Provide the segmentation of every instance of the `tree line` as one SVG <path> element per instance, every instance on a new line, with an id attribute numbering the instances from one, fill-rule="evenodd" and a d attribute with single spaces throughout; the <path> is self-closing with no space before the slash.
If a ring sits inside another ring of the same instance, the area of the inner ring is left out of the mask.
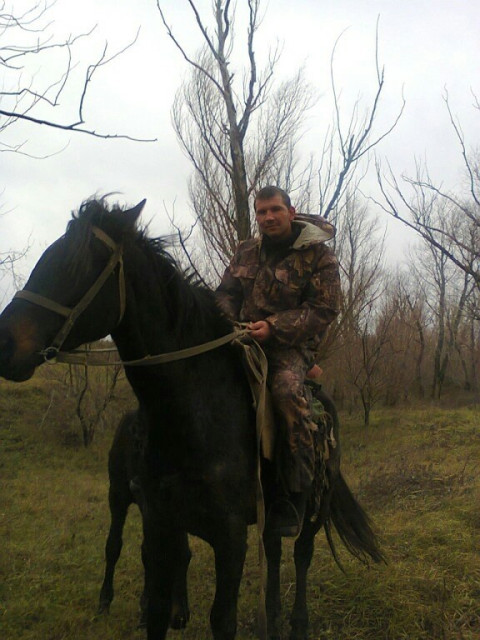
<path id="1" fill-rule="evenodd" d="M 379 226 L 368 212 L 368 207 L 352 199 L 347 206 L 337 229 L 336 250 L 340 262 L 342 281 L 342 312 L 329 337 L 325 352 L 325 381 L 340 405 L 351 410 L 360 406 L 367 425 L 373 407 L 379 404 L 394 405 L 422 400 L 438 400 L 447 395 L 466 396 L 477 402 L 479 393 L 480 337 L 479 288 L 473 275 L 458 268 L 441 249 L 424 239 L 411 249 L 403 265 L 392 267 L 385 260 L 385 239 L 378 230 Z"/>

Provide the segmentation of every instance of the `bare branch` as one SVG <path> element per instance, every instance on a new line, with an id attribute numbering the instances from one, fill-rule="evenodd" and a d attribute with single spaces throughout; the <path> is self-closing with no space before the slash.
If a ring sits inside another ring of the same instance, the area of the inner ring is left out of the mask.
<path id="1" fill-rule="evenodd" d="M 377 181 L 386 204 L 373 200 L 378 206 L 421 236 L 424 240 L 436 249 L 464 272 L 472 276 L 476 282 L 480 285 L 480 272 L 475 264 L 478 260 L 478 243 L 475 238 L 474 244 L 470 246 L 460 240 L 457 234 L 452 233 L 443 227 L 434 226 L 423 219 L 428 210 L 433 210 L 435 206 L 435 201 L 428 203 L 428 209 L 424 198 L 420 207 L 414 206 L 406 197 L 399 185 L 390 167 L 390 172 L 388 180 L 382 173 L 380 165 L 377 161 Z M 387 189 L 385 180 L 390 188 L 400 199 L 401 204 L 412 216 L 411 220 L 402 215 L 398 206 Z M 449 240 L 456 248 L 464 249 L 468 255 L 467 259 L 462 259 L 456 255 L 454 250 L 448 247 L 445 240 Z M 409 183 L 419 187 L 421 197 L 425 195 L 425 184 L 420 181 L 413 181 Z M 432 189 L 434 193 L 443 197 L 442 192 Z"/>
<path id="2" fill-rule="evenodd" d="M 469 176 L 470 182 L 470 192 L 475 203 L 480 207 L 480 198 L 476 191 L 474 174 L 465 146 L 463 133 L 460 125 L 457 119 L 454 118 L 450 106 L 448 92 L 445 87 L 443 98 L 449 114 L 450 120 L 460 144 L 465 167 Z"/>
<path id="3" fill-rule="evenodd" d="M 381 96 L 384 89 L 385 76 L 384 69 L 380 69 L 378 50 L 378 21 L 377 19 L 375 47 L 375 67 L 377 82 L 377 88 L 371 106 L 362 120 L 358 121 L 358 115 L 360 103 L 358 98 L 354 104 L 346 131 L 343 128 L 341 120 L 340 95 L 337 90 L 334 69 L 334 60 L 338 45 L 345 31 L 341 33 L 335 42 L 330 59 L 330 73 L 332 94 L 334 103 L 335 125 L 335 133 L 338 138 L 342 161 L 340 169 L 330 198 L 322 210 L 322 215 L 327 219 L 336 206 L 348 187 L 349 182 L 348 178 L 354 173 L 355 166 L 361 158 L 367 156 L 371 150 L 382 142 L 396 127 L 403 113 L 405 106 L 405 100 L 402 93 L 402 104 L 391 125 L 384 131 L 371 140 L 378 111 Z M 325 197 L 326 191 L 324 186 L 322 201 L 326 201 Z M 330 182 L 324 182 L 326 187 L 330 186 Z M 331 154 L 331 147 L 324 147 L 324 151 L 330 149 Z"/>
<path id="4" fill-rule="evenodd" d="M 93 27 L 89 32 L 74 36 L 70 35 L 64 42 L 51 42 L 47 35 L 41 40 L 37 39 L 34 44 L 0 46 L 0 64 L 14 73 L 21 74 L 29 58 L 36 57 L 56 49 L 65 53 L 66 57 L 65 67 L 59 79 L 42 89 L 34 88 L 31 84 L 22 86 L 21 76 L 16 89 L 6 88 L 0 92 L 0 99 L 17 99 L 13 106 L 2 105 L 0 113 L 5 119 L 0 125 L 2 131 L 16 123 L 22 121 L 66 131 L 77 132 L 105 139 L 118 138 L 141 142 L 152 142 L 156 140 L 152 138 L 141 138 L 129 135 L 102 133 L 86 126 L 83 114 L 88 88 L 96 71 L 118 57 L 135 44 L 138 38 L 139 31 L 131 42 L 111 55 L 107 56 L 108 44 L 105 45 L 103 52 L 97 62 L 88 66 L 79 98 L 78 107 L 78 118 L 75 122 L 62 123 L 53 118 L 36 115 L 35 109 L 40 103 L 54 108 L 58 106 L 74 68 L 72 50 L 73 46 L 81 39 L 91 36 L 96 27 Z M 0 12 L 0 29 L 3 36 L 7 30 L 14 28 L 28 33 L 44 35 L 50 24 L 39 21 L 54 4 L 37 2 L 22 14 L 16 16 Z M 8 150 L 14 151 L 16 146 L 11 144 Z M 18 64 L 21 59 L 23 64 Z"/>
<path id="5" fill-rule="evenodd" d="M 204 68 L 188 55 L 186 51 L 175 36 L 172 31 L 166 20 L 165 14 L 160 6 L 160 0 L 157 0 L 157 6 L 160 16 L 168 35 L 187 63 L 208 77 L 211 82 L 216 86 L 219 91 L 223 93 L 223 89 L 216 79 Z M 200 28 L 207 42 L 210 43 L 210 40 L 206 31 L 200 21 Z M 197 8 L 193 7 L 195 14 Z"/>

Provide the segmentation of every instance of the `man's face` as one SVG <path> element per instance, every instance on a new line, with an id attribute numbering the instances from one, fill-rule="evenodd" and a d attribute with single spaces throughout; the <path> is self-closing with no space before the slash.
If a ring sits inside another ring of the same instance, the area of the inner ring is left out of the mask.
<path id="1" fill-rule="evenodd" d="M 266 235 L 273 240 L 282 240 L 288 238 L 292 232 L 291 223 L 295 215 L 295 211 L 294 207 L 287 207 L 279 194 L 269 199 L 261 200 L 257 199 L 255 203 L 255 210 L 257 223 L 262 234 Z"/>

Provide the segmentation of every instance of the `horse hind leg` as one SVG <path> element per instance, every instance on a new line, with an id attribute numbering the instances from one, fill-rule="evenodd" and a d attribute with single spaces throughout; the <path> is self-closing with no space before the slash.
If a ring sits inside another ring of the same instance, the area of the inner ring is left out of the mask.
<path id="1" fill-rule="evenodd" d="M 110 527 L 105 548 L 105 560 L 106 562 L 104 578 L 99 597 L 98 614 L 108 613 L 114 596 L 113 582 L 115 569 L 116 564 L 120 556 L 123 542 L 122 539 L 123 530 L 127 514 L 128 508 L 132 501 L 129 493 L 118 493 L 110 488 L 109 495 L 109 502 L 111 517 Z"/>
<path id="2" fill-rule="evenodd" d="M 269 640 L 280 640 L 280 623 L 281 609 L 280 586 L 280 565 L 282 550 L 281 536 L 271 534 L 267 531 L 264 535 L 264 544 L 268 570 L 267 575 L 266 598 L 267 632 Z"/>
<path id="3" fill-rule="evenodd" d="M 130 480 L 133 474 L 132 465 L 135 461 L 135 453 L 132 436 L 133 430 L 138 420 L 138 412 L 129 412 L 124 415 L 118 424 L 109 454 L 108 470 L 109 478 L 109 489 L 108 498 L 110 514 L 110 527 L 105 548 L 105 573 L 99 599 L 98 613 L 108 612 L 114 595 L 113 583 L 115 567 L 121 553 L 123 541 L 122 536 L 129 506 L 134 502 L 140 503 L 137 496 L 131 490 Z"/>
<path id="4" fill-rule="evenodd" d="M 215 596 L 210 615 L 210 621 L 212 633 L 214 640 L 234 640 L 236 634 L 238 595 L 246 553 L 247 543 L 247 526 L 243 520 L 232 516 L 228 522 L 218 523 L 215 533 L 210 537 L 215 556 L 216 584 Z"/>
<path id="5" fill-rule="evenodd" d="M 295 598 L 290 620 L 291 629 L 290 640 L 307 640 L 309 622 L 307 602 L 307 576 L 313 555 L 315 535 L 319 528 L 306 519 L 304 523 L 302 531 L 295 543 L 294 552 L 294 558 L 296 574 L 296 579 Z"/>

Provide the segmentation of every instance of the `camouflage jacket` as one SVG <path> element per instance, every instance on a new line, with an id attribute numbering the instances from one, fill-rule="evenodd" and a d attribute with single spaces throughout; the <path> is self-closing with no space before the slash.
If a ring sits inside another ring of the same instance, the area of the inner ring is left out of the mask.
<path id="1" fill-rule="evenodd" d="M 243 322 L 265 320 L 271 325 L 273 342 L 280 346 L 302 347 L 310 343 L 312 349 L 338 314 L 340 287 L 338 264 L 333 251 L 323 243 L 334 236 L 334 227 L 318 216 L 310 216 L 317 223 L 303 222 L 308 216 L 301 216 L 293 221 L 292 226 L 297 236 L 293 242 L 279 251 L 260 238 L 252 238 L 240 244 L 217 290 L 218 302 L 223 311 L 233 320 Z"/>

